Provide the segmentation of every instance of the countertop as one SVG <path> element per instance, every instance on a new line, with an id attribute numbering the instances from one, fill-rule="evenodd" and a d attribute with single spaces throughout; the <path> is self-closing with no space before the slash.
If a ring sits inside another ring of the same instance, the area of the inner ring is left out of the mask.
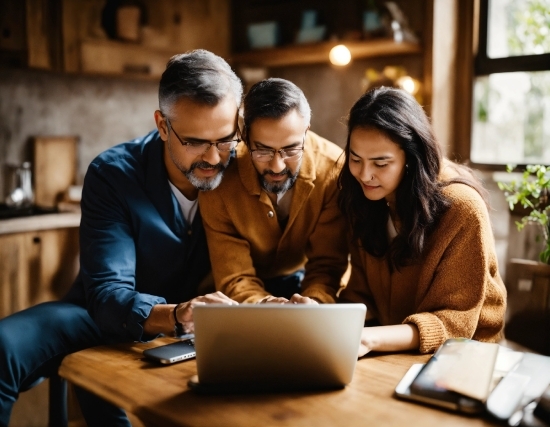
<path id="1" fill-rule="evenodd" d="M 80 226 L 81 213 L 77 211 L 75 212 L 61 212 L 49 214 L 35 215 L 30 216 L 6 219 L 0 219 L 0 235 L 13 234 L 13 233 L 28 232 L 64 228 L 72 228 Z"/>

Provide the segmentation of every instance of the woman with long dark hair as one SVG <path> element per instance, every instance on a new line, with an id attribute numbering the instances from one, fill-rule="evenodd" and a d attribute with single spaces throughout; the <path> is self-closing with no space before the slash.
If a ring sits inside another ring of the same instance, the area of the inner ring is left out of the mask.
<path id="1" fill-rule="evenodd" d="M 349 114 L 345 164 L 338 177 L 341 190 L 339 203 L 350 224 L 352 273 L 348 284 L 340 296 L 341 301 L 366 303 L 367 317 L 361 340 L 360 356 L 370 351 L 397 351 L 417 349 L 423 353 L 434 352 L 447 338 L 460 337 L 493 342 L 501 340 L 506 306 L 506 291 L 498 270 L 493 236 L 485 199 L 485 191 L 470 169 L 444 159 L 425 112 L 412 96 L 402 90 L 382 87 L 367 92 L 353 106 Z"/>

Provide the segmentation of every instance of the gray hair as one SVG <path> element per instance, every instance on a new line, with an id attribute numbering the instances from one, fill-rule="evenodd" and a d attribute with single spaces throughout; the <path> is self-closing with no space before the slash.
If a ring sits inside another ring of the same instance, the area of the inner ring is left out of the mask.
<path id="1" fill-rule="evenodd" d="M 244 122 L 243 134 L 246 142 L 248 133 L 253 122 L 260 118 L 266 118 L 279 119 L 285 116 L 292 110 L 296 110 L 309 126 L 311 115 L 311 109 L 307 100 L 301 89 L 293 83 L 287 80 L 279 78 L 271 78 L 255 83 L 245 97 L 243 110 Z"/>
<path id="2" fill-rule="evenodd" d="M 242 82 L 224 59 L 206 50 L 198 49 L 171 57 L 161 78 L 159 86 L 159 108 L 163 114 L 170 116 L 172 106 L 181 98 L 186 98 L 198 103 L 213 106 L 217 105 L 220 101 L 230 94 L 234 96 L 237 107 L 240 106 L 243 90 Z"/>

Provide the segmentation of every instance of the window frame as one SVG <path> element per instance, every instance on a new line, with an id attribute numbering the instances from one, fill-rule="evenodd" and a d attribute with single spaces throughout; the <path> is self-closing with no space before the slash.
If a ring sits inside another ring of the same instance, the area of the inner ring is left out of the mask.
<path id="1" fill-rule="evenodd" d="M 534 55 L 527 55 L 503 57 L 499 58 L 490 58 L 487 54 L 487 48 L 489 25 L 489 4 L 491 0 L 478 0 L 477 41 L 474 57 L 473 72 L 471 86 L 472 93 L 470 106 L 473 113 L 473 88 L 474 82 L 477 77 L 487 76 L 491 74 L 518 72 L 550 71 L 550 59 L 550 53 Z M 506 164 L 496 163 L 476 163 L 471 160 L 471 152 L 473 143 L 472 139 L 473 117 L 471 117 L 469 129 L 470 133 L 468 148 L 468 156 L 469 164 L 476 167 L 491 170 L 506 170 Z M 527 163 L 521 163 L 516 166 L 521 168 L 525 167 Z"/>
<path id="2" fill-rule="evenodd" d="M 478 51 L 475 59 L 474 76 L 483 76 L 491 74 L 511 72 L 522 72 L 543 71 L 550 70 L 549 66 L 543 64 L 550 64 L 550 53 L 531 55 L 513 56 L 498 58 L 490 58 L 487 54 L 487 49 L 489 18 L 489 4 L 491 0 L 480 0 L 479 18 L 478 25 Z"/>

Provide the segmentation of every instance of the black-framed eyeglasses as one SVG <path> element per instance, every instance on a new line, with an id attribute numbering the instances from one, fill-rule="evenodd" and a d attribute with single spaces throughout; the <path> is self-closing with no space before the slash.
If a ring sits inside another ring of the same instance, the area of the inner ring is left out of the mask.
<path id="1" fill-rule="evenodd" d="M 305 135 L 301 147 L 293 147 L 285 148 L 277 150 L 270 148 L 249 149 L 252 158 L 256 161 L 266 163 L 271 161 L 274 157 L 277 152 L 279 154 L 283 161 L 297 161 L 301 159 L 304 151 Z"/>
<path id="2" fill-rule="evenodd" d="M 236 132 L 235 131 L 236 138 L 234 137 L 228 140 L 222 140 L 214 142 L 196 141 L 191 141 L 181 138 L 176 132 L 171 125 L 169 120 L 166 116 L 165 118 L 169 131 L 172 131 L 181 144 L 186 147 L 186 151 L 194 155 L 200 155 L 204 154 L 214 145 L 219 152 L 228 152 L 235 148 L 241 140 L 238 136 L 238 128 Z"/>

